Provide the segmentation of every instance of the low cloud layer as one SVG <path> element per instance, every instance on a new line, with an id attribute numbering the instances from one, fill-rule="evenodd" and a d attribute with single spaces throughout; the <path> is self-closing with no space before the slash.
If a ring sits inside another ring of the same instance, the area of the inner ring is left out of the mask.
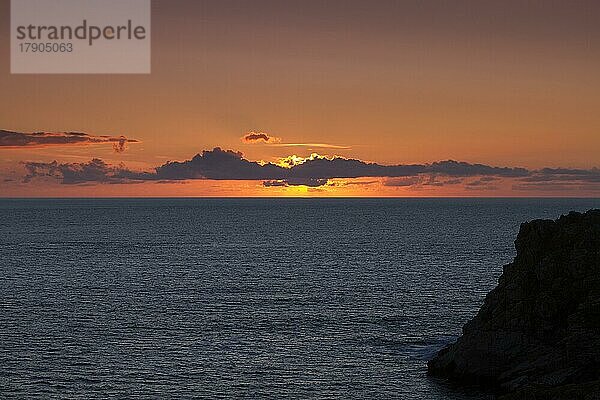
<path id="1" fill-rule="evenodd" d="M 109 165 L 100 159 L 93 159 L 88 162 L 82 163 L 59 163 L 56 161 L 49 163 L 44 163 L 28 162 L 24 164 L 28 174 L 22 179 L 26 183 L 31 182 L 33 178 L 47 177 L 59 179 L 64 184 L 99 183 L 116 183 L 133 182 L 145 179 L 145 173 L 136 173 L 129 170 L 122 166 Z"/>
<path id="2" fill-rule="evenodd" d="M 310 187 L 326 186 L 331 179 L 372 178 L 382 178 L 384 186 L 414 187 L 462 185 L 466 188 L 481 190 L 495 190 L 499 181 L 509 179 L 515 182 L 514 190 L 534 190 L 539 187 L 584 185 L 600 188 L 600 169 L 554 169 L 546 168 L 535 170 L 517 167 L 501 167 L 450 160 L 423 164 L 384 165 L 339 157 L 330 158 L 319 156 L 307 158 L 304 162 L 287 167 L 269 163 L 264 164 L 245 159 L 240 152 L 215 148 L 198 154 L 189 160 L 178 162 L 168 162 L 148 172 L 132 171 L 123 166 L 109 165 L 97 158 L 87 163 L 25 163 L 28 174 L 24 180 L 28 182 L 38 177 L 53 177 L 65 184 L 96 183 L 124 183 L 146 181 L 168 182 L 197 179 L 218 180 L 260 180 L 265 187 L 305 186 Z"/>
<path id="3" fill-rule="evenodd" d="M 53 146 L 87 145 L 92 144 L 111 144 L 116 153 L 125 151 L 129 143 L 138 143 L 139 141 L 122 136 L 107 136 L 105 135 L 97 136 L 79 132 L 60 132 L 56 133 L 46 132 L 40 132 L 26 133 L 3 130 L 0 130 L 0 148 L 11 148 L 15 149 L 36 147 Z"/>
<path id="4" fill-rule="evenodd" d="M 268 187 L 283 187 L 296 186 L 319 187 L 324 186 L 328 184 L 328 179 L 302 178 L 289 178 L 291 179 L 275 180 L 271 180 L 263 181 L 263 186 Z"/>

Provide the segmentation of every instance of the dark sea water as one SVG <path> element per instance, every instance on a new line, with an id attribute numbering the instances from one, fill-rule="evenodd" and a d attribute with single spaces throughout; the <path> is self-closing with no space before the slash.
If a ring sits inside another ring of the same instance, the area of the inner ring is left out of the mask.
<path id="1" fill-rule="evenodd" d="M 600 200 L 554 199 L 370 199 L 366 200 L 282 199 L 149 199 L 105 200 L 0 200 L 0 398 L 79 399 L 104 398 L 330 398 L 481 399 L 487 397 L 472 391 L 465 393 L 426 377 L 426 359 L 459 334 L 462 326 L 477 311 L 486 293 L 494 287 L 502 266 L 514 257 L 513 243 L 521 221 L 542 217 L 553 218 L 569 211 L 600 207 Z"/>

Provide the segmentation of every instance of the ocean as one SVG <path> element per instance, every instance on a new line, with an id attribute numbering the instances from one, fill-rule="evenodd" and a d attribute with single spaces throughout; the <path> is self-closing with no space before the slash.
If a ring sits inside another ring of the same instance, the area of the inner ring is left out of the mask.
<path id="1" fill-rule="evenodd" d="M 494 287 L 504 265 L 515 256 L 514 243 L 521 222 L 537 218 L 555 218 L 564 213 L 600 207 L 600 199 L 43 199 L 0 200 L 0 399 L 188 398 L 443 399 L 467 400 L 489 398 L 473 389 L 463 390 L 426 376 L 426 360 L 460 334 L 462 325 L 477 312 L 486 293 Z"/>

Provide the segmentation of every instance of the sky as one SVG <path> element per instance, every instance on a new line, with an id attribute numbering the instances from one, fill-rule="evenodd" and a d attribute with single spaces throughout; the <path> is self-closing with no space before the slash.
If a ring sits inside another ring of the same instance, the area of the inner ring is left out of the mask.
<path id="1" fill-rule="evenodd" d="M 152 5 L 152 72 L 148 75 L 10 75 L 10 1 L 0 0 L 0 137 L 0 197 L 219 196 L 551 196 L 598 197 L 600 188 L 600 3 L 596 1 L 311 1 L 153 0 Z"/>

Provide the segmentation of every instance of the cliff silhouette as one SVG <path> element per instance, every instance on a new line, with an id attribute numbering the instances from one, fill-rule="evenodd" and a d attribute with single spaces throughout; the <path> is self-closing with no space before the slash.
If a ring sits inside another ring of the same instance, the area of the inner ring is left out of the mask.
<path id="1" fill-rule="evenodd" d="M 522 224 L 515 243 L 517 254 L 512 263 L 505 265 L 497 287 L 488 294 L 478 314 L 463 327 L 463 334 L 456 342 L 441 350 L 427 365 L 430 374 L 466 384 L 474 384 L 492 387 L 500 391 L 503 399 L 600 399 L 600 210 L 591 210 L 583 214 L 572 212 L 555 220 L 536 220 Z"/>

